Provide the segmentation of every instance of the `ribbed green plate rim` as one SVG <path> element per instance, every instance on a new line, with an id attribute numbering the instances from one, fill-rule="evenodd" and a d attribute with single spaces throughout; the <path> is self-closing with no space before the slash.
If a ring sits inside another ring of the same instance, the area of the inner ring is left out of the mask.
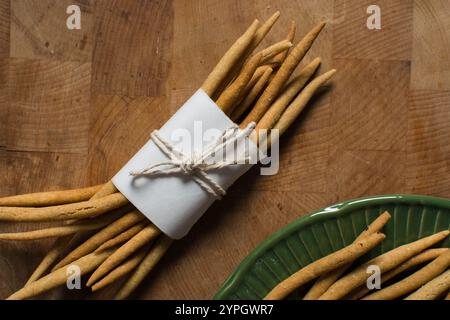
<path id="1" fill-rule="evenodd" d="M 430 207 L 450 210 L 450 199 L 432 197 L 430 196 L 393 194 L 393 195 L 372 196 L 350 200 L 336 204 L 301 217 L 293 221 L 270 236 L 265 240 L 244 259 L 237 268 L 224 283 L 218 292 L 215 294 L 214 299 L 219 300 L 225 300 L 230 298 L 241 283 L 249 271 L 255 264 L 259 258 L 263 256 L 265 252 L 273 248 L 280 242 L 299 230 L 311 225 L 331 219 L 343 216 L 353 211 L 376 206 L 391 205 L 396 205 L 400 204 L 405 205 L 421 205 L 425 207 Z"/>

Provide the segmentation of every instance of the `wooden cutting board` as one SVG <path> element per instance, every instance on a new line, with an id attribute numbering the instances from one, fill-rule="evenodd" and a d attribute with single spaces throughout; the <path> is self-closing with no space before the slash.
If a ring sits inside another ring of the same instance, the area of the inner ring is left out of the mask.
<path id="1" fill-rule="evenodd" d="M 192 94 L 228 47 L 255 17 L 265 19 L 278 9 L 283 14 L 264 44 L 283 39 L 291 19 L 298 24 L 297 40 L 319 21 L 327 21 L 327 25 L 302 64 L 319 55 L 323 61 L 320 73 L 335 67 L 338 72 L 331 84 L 314 100 L 281 142 L 280 174 L 262 177 L 256 168 L 244 176 L 229 192 L 226 199 L 215 204 L 184 240 L 176 243 L 134 296 L 143 299 L 209 299 L 238 263 L 263 239 L 298 216 L 342 200 L 368 195 L 398 193 L 411 193 L 450 197 L 450 2 L 445 0 L 376 0 L 381 12 L 381 30 L 367 28 L 367 8 L 374 1 L 358 0 L 280 0 L 136 1 L 0 0 L 0 195 L 6 195 L 93 185 L 107 181 L 147 139 L 151 131 L 163 124 L 184 100 Z M 51 240 L 28 243 L 0 243 L 0 298 L 4 298 L 21 287 L 51 245 Z M 72 3 L 81 8 L 81 29 L 68 30 L 66 9 Z M 56 290 L 43 297 L 50 298 L 83 297 L 87 293 Z M 1 231 L 32 230 L 38 225 L 13 225 L 0 223 Z M 109 297 L 115 288 L 111 287 L 97 294 L 97 298 Z"/>

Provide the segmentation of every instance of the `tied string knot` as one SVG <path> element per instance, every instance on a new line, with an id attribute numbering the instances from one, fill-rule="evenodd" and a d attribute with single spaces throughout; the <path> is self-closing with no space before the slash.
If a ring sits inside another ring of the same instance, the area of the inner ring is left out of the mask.
<path id="1" fill-rule="evenodd" d="M 239 130 L 238 126 L 234 125 L 223 131 L 219 137 L 204 149 L 202 153 L 194 151 L 191 155 L 187 155 L 174 147 L 170 142 L 166 140 L 159 134 L 158 130 L 153 131 L 151 135 L 151 139 L 155 144 L 169 159 L 163 162 L 155 164 L 141 170 L 135 171 L 131 171 L 129 174 L 135 177 L 166 175 L 181 173 L 189 176 L 202 188 L 217 199 L 221 199 L 227 192 L 214 180 L 207 174 L 208 171 L 223 168 L 232 165 L 247 163 L 250 159 L 247 148 L 245 154 L 236 159 L 209 163 L 206 160 L 216 154 L 219 150 L 224 149 L 229 145 L 243 138 L 248 138 L 256 125 L 253 121 L 244 130 Z"/>

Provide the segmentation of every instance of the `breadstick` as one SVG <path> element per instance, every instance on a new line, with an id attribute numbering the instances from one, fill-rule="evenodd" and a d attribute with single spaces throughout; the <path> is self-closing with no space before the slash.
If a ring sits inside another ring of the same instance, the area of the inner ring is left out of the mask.
<path id="1" fill-rule="evenodd" d="M 279 96 L 276 100 L 270 107 L 258 123 L 256 127 L 256 130 L 263 128 L 272 128 L 277 122 L 288 105 L 304 86 L 310 78 L 315 72 L 319 66 L 321 62 L 320 58 L 316 58 L 309 64 L 304 68 L 296 78 L 289 82 L 286 88 Z"/>
<path id="2" fill-rule="evenodd" d="M 402 296 L 411 292 L 430 281 L 434 278 L 443 273 L 450 265 L 450 251 L 439 256 L 434 260 L 418 271 L 398 282 L 366 296 L 361 300 L 392 300 Z"/>
<path id="3" fill-rule="evenodd" d="M 306 300 L 314 300 L 318 298 L 350 267 L 350 263 L 346 265 L 320 277 L 309 290 L 303 299 Z M 380 232 L 385 225 L 390 220 L 391 216 L 386 210 L 374 220 L 354 241 L 357 241 L 368 235 L 373 233 Z"/>
<path id="4" fill-rule="evenodd" d="M 72 238 L 71 236 L 64 237 L 58 238 L 37 267 L 36 268 L 30 277 L 27 281 L 25 285 L 26 286 L 42 277 L 44 273 L 48 270 L 59 257 L 63 251 L 69 244 Z"/>
<path id="5" fill-rule="evenodd" d="M 149 222 L 147 221 L 143 221 L 126 230 L 114 237 L 104 243 L 94 251 L 96 252 L 103 251 L 110 248 L 114 247 L 127 241 L 140 232 L 143 228 L 149 224 Z"/>
<path id="6" fill-rule="evenodd" d="M 245 90 L 245 95 L 254 87 L 257 82 L 266 71 L 271 68 L 267 66 L 259 66 L 255 71 L 250 81 L 249 81 Z"/>
<path id="7" fill-rule="evenodd" d="M 25 232 L 10 233 L 6 233 L 0 234 L 0 240 L 4 240 L 25 241 L 49 238 L 65 236 L 73 234 L 79 232 L 95 230 L 101 228 L 115 220 L 124 213 L 118 212 L 116 213 L 109 213 L 105 217 L 101 216 L 100 219 L 91 219 L 74 224 L 67 225 L 43 229 L 41 229 Z"/>
<path id="8" fill-rule="evenodd" d="M 165 235 L 161 235 L 157 240 L 154 245 L 136 269 L 131 276 L 121 288 L 114 298 L 116 300 L 122 300 L 128 298 L 131 293 L 136 289 L 143 280 L 151 271 L 153 269 L 169 248 L 174 241 Z"/>
<path id="9" fill-rule="evenodd" d="M 217 106 L 223 111 L 228 114 L 232 111 L 232 107 L 236 101 L 237 101 L 253 75 L 261 60 L 261 55 L 255 55 L 243 68 L 243 69 L 239 75 L 228 88 L 225 89 L 219 97 L 216 102 Z"/>
<path id="10" fill-rule="evenodd" d="M 367 268 L 372 265 L 378 266 L 383 273 L 393 269 L 412 257 L 418 254 L 424 250 L 445 239 L 448 235 L 450 231 L 446 230 L 435 234 L 401 246 L 393 249 L 377 257 L 358 267 L 354 270 L 340 279 L 329 288 L 319 299 L 322 300 L 331 300 L 343 298 L 356 288 L 357 288 L 365 283 L 367 278 Z"/>
<path id="11" fill-rule="evenodd" d="M 0 220 L 23 222 L 53 221 L 92 218 L 128 204 L 128 200 L 120 193 L 114 193 L 114 194 L 98 199 L 63 205 L 38 208 L 16 207 L 0 207 Z"/>
<path id="12" fill-rule="evenodd" d="M 261 51 L 261 58 L 260 62 L 262 65 L 266 64 L 269 60 L 273 58 L 277 55 L 281 53 L 287 52 L 288 49 L 292 47 L 292 42 L 291 42 L 287 40 L 282 40 L 266 48 Z"/>
<path id="13" fill-rule="evenodd" d="M 276 22 L 280 16 L 280 12 L 276 12 L 258 28 L 252 40 L 252 42 L 245 51 L 239 58 L 237 63 L 232 67 L 229 73 L 218 89 L 216 90 L 216 94 L 210 97 L 214 99 L 218 97 L 218 92 L 220 92 L 234 79 L 241 69 L 247 59 L 252 53 L 268 33 Z"/>
<path id="14" fill-rule="evenodd" d="M 435 259 L 440 255 L 450 250 L 447 248 L 438 248 L 436 249 L 429 249 L 413 257 L 405 262 L 399 266 L 383 274 L 381 278 L 381 284 L 391 279 L 397 275 L 413 267 Z M 358 289 L 354 291 L 349 295 L 344 298 L 347 300 L 355 300 L 359 299 L 364 296 L 371 291 L 365 284 Z"/>
<path id="15" fill-rule="evenodd" d="M 258 46 L 268 33 L 276 22 L 280 16 L 280 12 L 278 11 L 277 11 L 258 28 L 250 46 L 249 51 L 251 51 L 247 54 L 251 54 L 252 51 Z"/>
<path id="16" fill-rule="evenodd" d="M 145 218 L 141 213 L 136 210 L 126 214 L 94 235 L 79 246 L 70 253 L 55 266 L 52 270 L 55 270 L 76 260 L 92 252 L 98 248 L 101 244 L 127 229 L 133 225 L 141 221 Z"/>
<path id="17" fill-rule="evenodd" d="M 7 298 L 7 300 L 21 300 L 33 297 L 63 284 L 68 280 L 67 268 L 60 268 L 45 276 L 40 279 L 33 282 L 18 291 Z M 72 264 L 80 268 L 81 275 L 88 273 L 94 269 L 99 265 L 110 255 L 112 251 L 105 251 L 101 253 L 93 253 L 81 258 Z"/>
<path id="18" fill-rule="evenodd" d="M 118 279 L 129 273 L 136 268 L 143 259 L 151 247 L 151 243 L 150 243 L 143 247 L 137 252 L 124 262 L 118 266 L 108 274 L 102 279 L 91 286 L 92 291 L 94 292 L 112 283 Z"/>
<path id="19" fill-rule="evenodd" d="M 436 299 L 450 289 L 450 270 L 447 271 L 432 280 L 410 295 L 404 299 L 406 300 L 432 300 Z M 446 299 L 448 301 L 448 295 Z"/>
<path id="20" fill-rule="evenodd" d="M 310 82 L 299 94 L 291 103 L 284 112 L 279 119 L 274 128 L 279 130 L 279 137 L 287 130 L 282 128 L 288 128 L 295 120 L 301 112 L 312 97 L 319 87 L 326 83 L 337 71 L 333 69 L 319 76 Z"/>
<path id="21" fill-rule="evenodd" d="M 237 100 L 235 104 L 232 108 L 233 112 L 228 116 L 233 120 L 232 115 L 236 110 L 251 93 L 254 88 L 264 75 L 268 72 L 272 72 L 272 68 L 268 66 L 259 66 L 243 91 L 242 96 Z"/>
<path id="22" fill-rule="evenodd" d="M 46 255 L 41 262 L 37 267 L 28 280 L 26 284 L 27 285 L 36 280 L 40 278 L 56 261 L 65 250 L 71 241 L 75 237 L 71 235 L 61 238 L 57 239 Z M 101 188 L 92 196 L 91 201 L 114 193 L 118 191 L 110 180 L 108 182 L 101 186 Z M 82 237 L 87 233 L 82 233 L 77 237 Z"/>
<path id="23" fill-rule="evenodd" d="M 288 52 L 289 51 L 284 51 L 275 56 L 270 62 L 274 67 L 281 65 L 284 61 L 287 56 Z M 295 21 L 291 21 L 291 24 L 286 37 L 286 40 L 293 42 L 295 36 L 296 30 L 296 26 Z"/>
<path id="24" fill-rule="evenodd" d="M 372 234 L 350 245 L 327 256 L 313 262 L 298 271 L 284 280 L 272 289 L 264 298 L 264 300 L 274 300 L 283 299 L 296 289 L 301 286 L 314 279 L 336 268 L 351 262 L 363 255 L 380 243 L 385 238 L 385 234 L 377 233 L 376 234 Z"/>
<path id="25" fill-rule="evenodd" d="M 217 100 L 216 103 L 225 113 L 230 114 L 236 102 L 240 100 L 245 92 L 244 90 L 258 67 L 264 60 L 274 56 L 274 55 L 287 49 L 293 45 L 289 41 L 283 40 L 255 54 L 244 66 L 238 77 L 233 82 L 229 87 L 224 90 Z"/>
<path id="26" fill-rule="evenodd" d="M 239 103 L 233 111 L 230 117 L 236 123 L 239 119 L 255 100 L 264 88 L 268 81 L 272 73 L 273 69 L 267 66 L 264 73 L 258 80 L 246 95 L 244 99 Z"/>
<path id="27" fill-rule="evenodd" d="M 0 206 L 19 207 L 36 207 L 49 206 L 72 203 L 88 200 L 100 189 L 101 185 L 89 187 L 84 188 L 67 190 L 59 191 L 41 192 L 19 195 L 11 196 L 0 198 Z"/>
<path id="28" fill-rule="evenodd" d="M 218 89 L 233 67 L 239 60 L 249 46 L 253 40 L 259 24 L 259 20 L 255 20 L 243 35 L 232 45 L 209 75 L 203 84 L 202 88 L 211 98 L 215 93 L 217 89 Z"/>
<path id="29" fill-rule="evenodd" d="M 152 225 L 148 225 L 136 235 L 119 248 L 99 266 L 87 281 L 87 286 L 90 286 L 105 275 L 112 270 L 121 263 L 132 254 L 138 250 L 143 246 L 156 238 L 160 234 L 160 230 L 156 226 Z"/>
<path id="30" fill-rule="evenodd" d="M 325 23 L 321 23 L 313 28 L 292 50 L 283 63 L 278 71 L 257 102 L 253 109 L 243 122 L 243 127 L 247 126 L 250 122 L 254 121 L 258 122 L 267 110 L 297 66 L 311 46 L 313 42 L 325 25 Z"/>

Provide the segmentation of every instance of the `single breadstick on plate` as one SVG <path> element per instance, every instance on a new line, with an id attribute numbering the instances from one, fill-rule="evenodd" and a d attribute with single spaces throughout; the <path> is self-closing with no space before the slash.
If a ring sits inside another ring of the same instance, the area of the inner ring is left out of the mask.
<path id="1" fill-rule="evenodd" d="M 433 300 L 439 298 L 443 294 L 450 289 L 450 270 L 447 271 L 432 280 L 410 295 L 404 299 L 406 300 Z M 446 299 L 448 300 L 448 295 Z"/>
<path id="2" fill-rule="evenodd" d="M 122 300 L 128 298 L 130 294 L 134 291 L 149 273 L 157 264 L 164 255 L 174 241 L 165 235 L 161 235 L 157 240 L 154 245 L 136 269 L 131 276 L 121 288 L 114 298 L 116 300 Z"/>
<path id="3" fill-rule="evenodd" d="M 370 266 L 375 265 L 379 267 L 382 273 L 392 270 L 407 260 L 446 238 L 449 234 L 449 230 L 446 230 L 435 234 L 401 246 L 393 249 L 371 260 L 358 267 L 340 279 L 329 288 L 319 299 L 322 300 L 331 300 L 340 299 L 346 296 L 352 291 L 365 283 L 367 279 L 367 268 Z"/>
<path id="4" fill-rule="evenodd" d="M 321 62 L 320 58 L 316 58 L 303 69 L 298 76 L 287 84 L 287 86 L 267 111 L 258 123 L 256 127 L 256 130 L 263 128 L 271 128 L 277 123 L 281 116 L 284 111 L 288 105 L 300 91 L 315 72 L 319 66 Z"/>
<path id="5" fill-rule="evenodd" d="M 385 234 L 377 233 L 376 234 L 372 234 L 333 253 L 311 263 L 290 276 L 272 289 L 264 298 L 264 300 L 278 300 L 286 297 L 296 289 L 314 279 L 336 268 L 346 264 L 354 260 L 363 255 L 380 243 L 385 238 Z"/>
<path id="6" fill-rule="evenodd" d="M 127 241 L 140 232 L 143 228 L 149 224 L 149 221 L 142 221 L 126 230 L 109 240 L 104 243 L 94 251 L 96 252 L 103 251 L 110 248 L 114 247 Z"/>
<path id="7" fill-rule="evenodd" d="M 438 248 L 434 249 L 429 249 L 411 258 L 402 264 L 395 268 L 381 275 L 381 284 L 391 279 L 397 275 L 411 268 L 424 263 L 432 260 L 436 258 L 440 255 L 449 251 L 450 249 L 446 248 Z M 367 285 L 362 285 L 359 289 L 355 290 L 344 298 L 347 300 L 357 300 L 364 296 L 372 290 L 367 288 Z"/>
<path id="8" fill-rule="evenodd" d="M 279 130 L 279 137 L 287 130 L 282 128 L 288 128 L 295 120 L 316 92 L 318 88 L 325 84 L 337 71 L 333 69 L 319 76 L 310 82 L 299 94 L 291 103 L 286 109 L 279 119 L 273 128 Z"/>
<path id="9" fill-rule="evenodd" d="M 129 273 L 136 268 L 143 259 L 147 253 L 150 248 L 152 243 L 150 243 L 143 247 L 137 252 L 124 262 L 118 266 L 103 278 L 91 286 L 92 291 L 94 292 L 101 289 L 106 286 L 112 283 L 125 275 Z"/>
<path id="10" fill-rule="evenodd" d="M 136 235 L 120 247 L 99 266 L 87 281 L 87 286 L 91 286 L 91 285 L 103 277 L 110 271 L 112 270 L 140 248 L 156 238 L 160 234 L 160 230 L 156 226 L 152 225 L 148 225 Z"/>
<path id="11" fill-rule="evenodd" d="M 135 210 L 126 214 L 91 237 L 75 249 L 70 253 L 52 269 L 55 270 L 76 260 L 94 251 L 101 245 L 105 242 L 109 240 L 130 227 L 141 221 L 145 219 L 145 218 L 139 211 Z"/>
<path id="12" fill-rule="evenodd" d="M 0 207 L 0 220 L 23 222 L 56 221 L 78 219 L 92 218 L 121 207 L 129 203 L 127 199 L 120 193 L 114 193 L 114 194 L 98 199 L 63 205 L 36 208 L 22 207 Z"/>
<path id="13" fill-rule="evenodd" d="M 285 84 L 299 63 L 310 48 L 318 35 L 325 25 L 325 23 L 321 23 L 315 27 L 294 47 L 281 66 L 257 102 L 253 109 L 244 121 L 243 126 L 247 126 L 250 122 L 254 121 L 258 122 L 276 98 L 278 94 Z"/>
<path id="14" fill-rule="evenodd" d="M 267 66 L 264 73 L 246 95 L 244 99 L 239 103 L 233 111 L 230 117 L 236 123 L 239 119 L 256 99 L 262 91 L 266 85 L 272 73 L 273 69 Z"/>
<path id="15" fill-rule="evenodd" d="M 0 206 L 21 207 L 34 207 L 49 206 L 72 203 L 77 202 L 88 200 L 100 189 L 101 185 L 89 187 L 84 188 L 60 191 L 39 192 L 20 195 L 11 196 L 0 198 Z"/>
<path id="16" fill-rule="evenodd" d="M 284 40 L 257 53 L 246 63 L 238 76 L 229 87 L 224 90 L 217 100 L 216 103 L 225 113 L 230 114 L 236 102 L 240 100 L 245 92 L 245 89 L 250 81 L 256 70 L 263 60 L 272 57 L 276 54 L 285 50 L 286 50 L 293 45 L 289 42 Z"/>
<path id="17" fill-rule="evenodd" d="M 63 267 L 35 281 L 8 297 L 7 300 L 21 300 L 33 297 L 47 291 L 66 283 L 68 277 L 67 268 Z M 81 275 L 88 273 L 94 269 L 104 261 L 113 251 L 105 251 L 101 253 L 93 253 L 81 258 L 72 264 L 75 265 L 79 268 Z"/>
<path id="18" fill-rule="evenodd" d="M 26 241 L 49 238 L 67 236 L 78 232 L 89 231 L 99 229 L 109 224 L 123 214 L 122 212 L 115 212 L 105 215 L 98 218 L 91 219 L 72 224 L 49 228 L 30 231 L 25 232 L 9 233 L 4 233 L 0 234 L 0 240 Z"/>
<path id="19" fill-rule="evenodd" d="M 202 89 L 211 97 L 212 97 L 234 66 L 239 60 L 251 44 L 253 40 L 259 24 L 259 20 L 255 20 L 243 35 L 232 45 L 209 75 L 203 84 Z"/>
<path id="20" fill-rule="evenodd" d="M 275 67 L 281 65 L 285 59 L 288 53 L 288 51 L 284 51 L 275 56 L 269 63 Z M 291 23 L 286 39 L 287 40 L 291 42 L 293 42 L 295 36 L 296 30 L 296 26 L 295 21 L 291 21 Z"/>
<path id="21" fill-rule="evenodd" d="M 51 267 L 67 248 L 74 236 L 70 235 L 57 239 L 40 263 L 28 280 L 26 284 L 27 285 L 37 280 Z M 103 184 L 99 190 L 91 197 L 91 201 L 117 192 L 118 191 L 110 180 L 107 183 Z M 84 232 L 76 236 L 78 237 L 82 237 L 88 233 Z"/>
<path id="22" fill-rule="evenodd" d="M 363 298 L 363 300 L 392 300 L 405 295 L 419 288 L 444 272 L 450 265 L 450 251 L 441 255 L 421 269 L 409 276 L 396 283 L 373 293 Z"/>
<path id="23" fill-rule="evenodd" d="M 313 300 L 317 299 L 346 271 L 351 264 L 348 264 L 335 270 L 320 277 L 309 290 L 306 294 L 303 299 L 306 300 Z M 374 220 L 354 241 L 357 241 L 368 235 L 373 233 L 380 232 L 385 225 L 390 220 L 391 216 L 386 210 Z"/>

